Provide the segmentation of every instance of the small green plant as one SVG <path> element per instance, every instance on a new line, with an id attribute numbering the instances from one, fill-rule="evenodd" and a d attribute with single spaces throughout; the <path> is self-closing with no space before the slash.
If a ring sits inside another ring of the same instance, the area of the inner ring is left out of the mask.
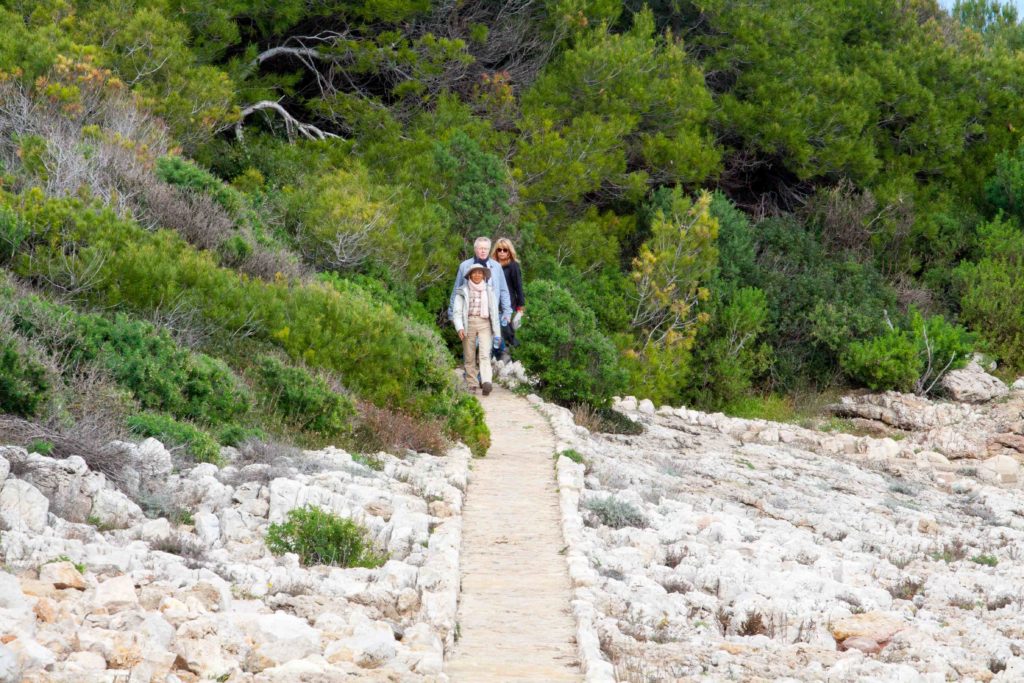
<path id="1" fill-rule="evenodd" d="M 85 574 L 87 568 L 86 564 L 72 561 L 70 557 L 64 553 L 54 559 L 44 563 L 45 564 L 60 562 L 70 562 L 80 574 Z"/>
<path id="2" fill-rule="evenodd" d="M 921 589 L 924 585 L 924 581 L 910 577 L 903 577 L 898 583 L 888 589 L 893 599 L 910 600 L 919 593 Z"/>
<path id="3" fill-rule="evenodd" d="M 574 449 L 566 449 L 555 455 L 556 461 L 559 456 L 565 457 L 578 464 L 586 465 L 586 461 L 583 455 Z"/>
<path id="4" fill-rule="evenodd" d="M 353 521 L 312 506 L 307 506 L 289 511 L 286 522 L 270 524 L 265 541 L 269 550 L 276 555 L 291 552 L 297 554 L 304 565 L 324 565 L 373 568 L 382 565 L 389 557 L 373 550 L 367 538 L 368 532 Z"/>
<path id="5" fill-rule="evenodd" d="M 995 567 L 998 563 L 998 558 L 993 555 L 981 554 L 970 558 L 971 561 L 986 566 Z"/>
<path id="6" fill-rule="evenodd" d="M 169 521 L 170 521 L 176 524 L 189 525 L 189 526 L 194 525 L 194 514 L 189 510 L 181 508 L 174 511 L 171 515 Z"/>
<path id="7" fill-rule="evenodd" d="M 353 461 L 372 470 L 381 471 L 384 469 L 384 464 L 382 460 L 375 455 L 354 454 L 351 456 Z"/>
<path id="8" fill-rule="evenodd" d="M 587 509 L 596 514 L 603 525 L 617 529 L 627 527 L 645 528 L 649 522 L 638 509 L 630 503 L 609 496 L 602 499 L 595 498 L 586 502 Z"/>
<path id="9" fill-rule="evenodd" d="M 752 462 L 751 463 L 748 459 L 740 458 L 736 460 L 737 464 L 743 465 L 748 469 L 752 470 L 756 469 Z"/>
<path id="10" fill-rule="evenodd" d="M 33 439 L 26 444 L 26 449 L 31 453 L 37 453 L 44 456 L 48 456 L 51 455 L 54 449 L 54 444 L 44 439 Z"/>
<path id="11" fill-rule="evenodd" d="M 966 557 L 967 551 L 962 542 L 958 539 L 953 542 L 945 544 L 941 551 L 932 552 L 929 556 L 936 561 L 940 560 L 949 563 L 962 560 Z"/>
<path id="12" fill-rule="evenodd" d="M 94 527 L 99 531 L 103 532 L 112 530 L 114 527 L 109 524 L 105 523 L 96 515 L 89 515 L 87 518 L 86 523 Z"/>

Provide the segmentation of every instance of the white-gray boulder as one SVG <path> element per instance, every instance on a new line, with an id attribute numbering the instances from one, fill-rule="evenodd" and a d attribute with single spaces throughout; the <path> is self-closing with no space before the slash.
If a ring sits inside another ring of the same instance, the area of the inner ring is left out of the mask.
<path id="1" fill-rule="evenodd" d="M 26 530 L 36 533 L 41 533 L 46 526 L 47 516 L 49 509 L 49 500 L 36 488 L 29 483 L 18 479 L 7 479 L 0 490 L 0 521 L 10 530 Z"/>
<path id="2" fill-rule="evenodd" d="M 966 367 L 948 372 L 941 380 L 941 386 L 953 400 L 971 403 L 983 403 L 1007 394 L 1009 390 L 1002 381 L 986 372 L 976 361 L 972 360 Z"/>

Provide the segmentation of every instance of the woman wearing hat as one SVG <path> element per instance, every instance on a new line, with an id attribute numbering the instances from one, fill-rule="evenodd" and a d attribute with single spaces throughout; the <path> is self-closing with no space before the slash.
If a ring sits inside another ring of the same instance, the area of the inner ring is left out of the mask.
<path id="1" fill-rule="evenodd" d="M 489 395 L 492 388 L 492 373 L 490 353 L 494 341 L 500 342 L 500 324 L 497 297 L 489 283 L 490 271 L 487 266 L 475 263 L 466 270 L 466 283 L 456 291 L 453 307 L 453 322 L 463 344 L 464 365 L 466 381 L 471 391 L 475 391 L 477 382 L 477 357 L 479 354 L 479 372 L 483 395 Z"/>

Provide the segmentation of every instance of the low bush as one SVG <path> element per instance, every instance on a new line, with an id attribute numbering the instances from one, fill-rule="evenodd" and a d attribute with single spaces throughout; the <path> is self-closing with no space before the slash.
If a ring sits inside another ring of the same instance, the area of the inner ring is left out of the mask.
<path id="1" fill-rule="evenodd" d="M 142 437 L 153 437 L 170 446 L 183 446 L 194 461 L 221 465 L 220 447 L 210 434 L 190 424 L 178 421 L 165 415 L 149 412 L 145 412 L 128 417 L 128 425 L 131 430 Z"/>
<path id="2" fill-rule="evenodd" d="M 483 408 L 475 397 L 462 393 L 455 398 L 447 419 L 446 428 L 449 433 L 458 437 L 469 447 L 473 455 L 477 457 L 484 457 L 491 444 L 491 437 L 489 429 L 486 424 Z"/>
<path id="3" fill-rule="evenodd" d="M 274 356 L 264 355 L 257 359 L 253 373 L 259 387 L 269 404 L 291 424 L 299 429 L 326 437 L 346 435 L 351 431 L 351 421 L 356 412 L 353 403 L 349 397 L 332 389 L 323 377 L 314 375 L 303 368 L 286 364 Z"/>
<path id="4" fill-rule="evenodd" d="M 618 529 L 628 527 L 644 528 L 649 524 L 644 515 L 634 506 L 628 502 L 619 500 L 612 496 L 604 498 L 592 498 L 586 502 L 587 509 L 594 513 L 603 525 Z"/>
<path id="5" fill-rule="evenodd" d="M 626 374 L 620 363 L 616 349 L 609 339 L 599 332 L 593 313 L 577 303 L 566 289 L 550 281 L 538 280 L 528 284 L 526 295 L 530 303 L 530 322 L 521 329 L 518 335 L 520 346 L 517 350 L 517 357 L 530 372 L 539 379 L 539 391 L 551 400 L 564 403 L 581 402 L 597 406 L 606 406 L 613 395 L 620 393 L 626 384 Z"/>
<path id="6" fill-rule="evenodd" d="M 919 394 L 928 394 L 947 372 L 965 365 L 973 349 L 973 337 L 960 327 L 949 323 L 941 316 L 932 316 L 926 319 L 918 311 L 912 311 L 905 326 L 892 326 L 885 334 L 866 340 L 851 343 L 840 360 L 842 368 L 853 379 L 876 391 L 883 390 L 913 391 Z"/>
<path id="7" fill-rule="evenodd" d="M 312 506 L 290 510 L 284 523 L 272 523 L 267 530 L 266 545 L 273 554 L 296 553 L 304 566 L 321 565 L 374 568 L 387 561 L 387 556 L 374 551 L 368 539 L 368 532 L 353 521 Z"/>
<path id="8" fill-rule="evenodd" d="M 46 369 L 14 335 L 0 335 L 0 413 L 7 413 L 24 417 L 34 416 L 47 400 L 51 389 L 51 382 Z"/>
<path id="9" fill-rule="evenodd" d="M 115 382 L 129 391 L 144 408 L 169 413 L 179 418 L 195 420 L 207 424 L 217 424 L 244 416 L 250 409 L 252 400 L 244 386 L 224 362 L 206 355 L 190 351 L 177 344 L 168 333 L 148 323 L 119 314 L 109 319 L 100 315 L 78 313 L 69 307 L 55 304 L 30 296 L 20 300 L 14 310 L 15 327 L 22 333 L 40 340 L 51 352 L 64 358 L 66 371 L 73 372 L 83 363 L 93 363 L 104 369 Z"/>

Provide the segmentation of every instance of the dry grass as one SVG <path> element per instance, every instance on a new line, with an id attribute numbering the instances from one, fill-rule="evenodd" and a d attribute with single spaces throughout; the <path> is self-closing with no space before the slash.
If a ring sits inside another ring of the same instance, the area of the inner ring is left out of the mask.
<path id="1" fill-rule="evenodd" d="M 444 434 L 444 425 L 442 421 L 414 417 L 396 410 L 378 407 L 368 403 L 359 403 L 358 408 L 359 415 L 356 433 L 360 451 L 371 452 L 383 450 L 390 452 L 406 449 L 438 455 L 443 455 L 450 445 Z"/>

